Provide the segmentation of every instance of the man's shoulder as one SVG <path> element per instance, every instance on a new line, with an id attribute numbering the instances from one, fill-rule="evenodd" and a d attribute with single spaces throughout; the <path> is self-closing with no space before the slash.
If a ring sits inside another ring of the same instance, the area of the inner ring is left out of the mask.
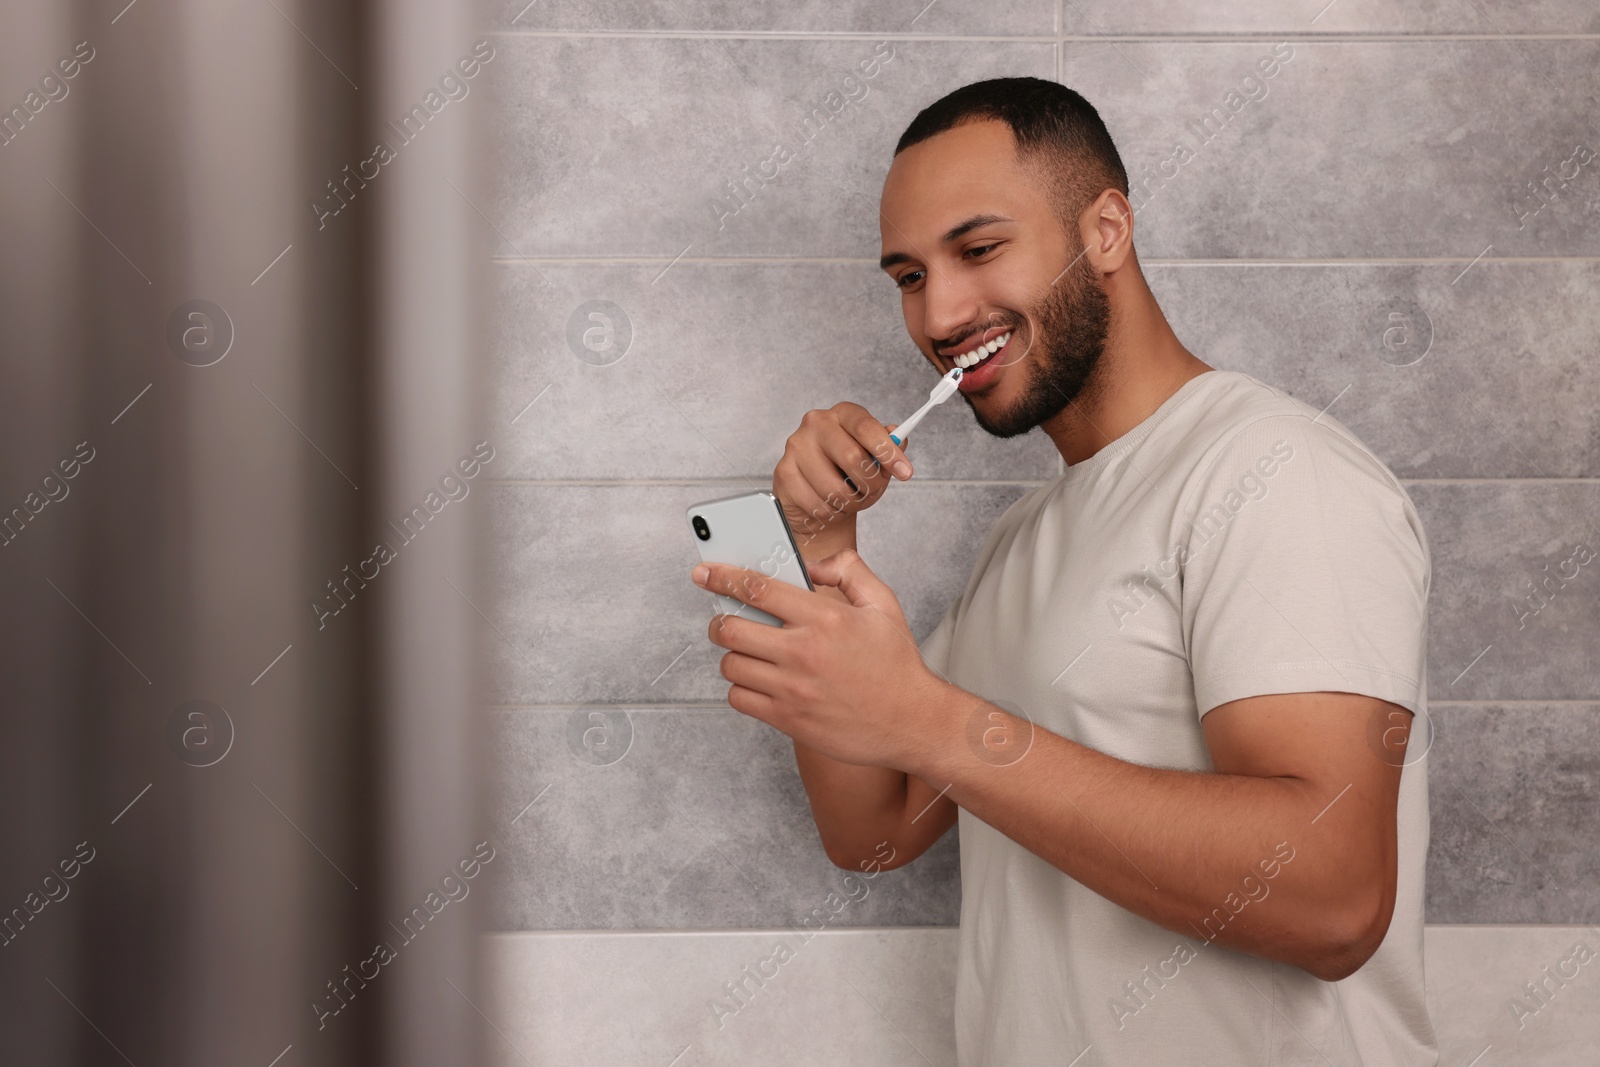
<path id="1" fill-rule="evenodd" d="M 1215 370 L 1205 376 L 1215 378 L 1191 420 L 1183 429 L 1183 440 L 1176 451 L 1187 459 L 1188 481 L 1202 480 L 1222 464 L 1253 461 L 1253 451 L 1289 448 L 1327 458 L 1329 463 L 1340 463 L 1389 490 L 1404 492 L 1397 478 L 1379 456 L 1352 431 L 1329 412 L 1337 395 L 1321 410 L 1244 372 Z"/>
<path id="2" fill-rule="evenodd" d="M 1208 388 L 1190 423 L 1190 427 L 1197 440 L 1224 441 L 1236 436 L 1252 424 L 1264 419 L 1305 419 L 1309 423 L 1331 422 L 1327 414 L 1263 381 L 1243 372 L 1218 369 L 1206 374 Z"/>
<path id="3" fill-rule="evenodd" d="M 1173 517 L 1192 531 L 1203 526 L 1202 515 L 1230 516 L 1250 505 L 1252 523 L 1295 523 L 1284 508 L 1304 514 L 1314 513 L 1349 536 L 1391 536 L 1411 542 L 1424 568 L 1428 568 L 1429 550 L 1420 515 L 1403 484 L 1376 453 L 1327 411 L 1296 399 L 1248 375 L 1227 371 L 1228 379 L 1214 382 L 1212 410 L 1197 418 L 1189 429 L 1189 438 L 1174 454 L 1179 496 Z M 1274 508 L 1249 504 L 1270 494 L 1279 502 Z"/>

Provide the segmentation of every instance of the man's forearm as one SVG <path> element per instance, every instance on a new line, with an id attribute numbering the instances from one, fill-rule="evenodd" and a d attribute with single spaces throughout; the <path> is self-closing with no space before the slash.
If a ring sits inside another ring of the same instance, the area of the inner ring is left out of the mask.
<path id="1" fill-rule="evenodd" d="M 877 845 L 888 838 L 902 820 L 908 781 L 905 772 L 889 768 L 852 765 L 834 759 L 800 742 L 794 741 L 795 759 L 825 849 L 833 863 L 854 869 L 856 860 L 874 857 Z M 825 523 L 814 518 L 812 527 L 790 520 L 798 547 L 803 561 L 814 562 L 844 549 L 856 547 L 855 515 L 835 512 Z M 817 591 L 848 603 L 848 598 L 835 586 L 820 586 Z"/>
<path id="2" fill-rule="evenodd" d="M 847 764 L 823 754 L 798 741 L 794 741 L 796 763 L 825 849 L 832 863 L 855 870 L 860 862 L 875 857 L 880 844 L 891 839 L 903 820 L 908 779 L 906 773 L 895 769 Z"/>
<path id="3" fill-rule="evenodd" d="M 1037 727 L 945 682 L 935 720 L 939 725 L 911 771 L 934 783 L 949 783 L 948 796 L 964 809 L 1102 896 L 1170 930 L 1301 967 L 1331 981 L 1363 962 L 1372 946 L 1364 944 L 1382 906 L 1386 858 L 1352 854 L 1348 822 L 1369 819 L 1376 800 L 1353 791 L 1336 799 L 1305 779 L 1205 773 L 1152 768 L 1119 760 Z M 1012 744 L 1029 746 L 1016 761 L 983 758 L 972 739 L 994 728 L 1012 730 Z"/>

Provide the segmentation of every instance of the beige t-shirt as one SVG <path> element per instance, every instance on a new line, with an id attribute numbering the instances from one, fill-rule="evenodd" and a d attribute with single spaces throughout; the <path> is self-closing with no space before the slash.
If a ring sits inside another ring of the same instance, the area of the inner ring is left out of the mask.
<path id="1" fill-rule="evenodd" d="M 1136 428 L 1017 501 L 988 533 L 965 591 L 921 647 L 926 660 L 952 682 L 1049 730 L 1126 762 L 1200 772 L 1213 770 L 1199 721 L 1206 711 L 1234 699 L 1271 693 L 1339 691 L 1371 695 L 1412 710 L 1411 733 L 1398 798 L 1398 888 L 1392 921 L 1380 949 L 1359 971 L 1336 983 L 1208 940 L 1264 894 L 1303 841 L 1294 839 L 1240 874 L 1240 893 L 1219 904 L 1203 934 L 1175 934 L 1098 895 L 963 809 L 959 814 L 962 891 L 955 1015 L 960 1067 L 1105 1066 L 1432 1067 L 1438 1058 L 1424 999 L 1423 946 L 1424 865 L 1429 833 L 1425 664 L 1429 549 L 1412 501 L 1385 465 L 1336 420 L 1242 373 L 1214 370 L 1190 380 Z"/>

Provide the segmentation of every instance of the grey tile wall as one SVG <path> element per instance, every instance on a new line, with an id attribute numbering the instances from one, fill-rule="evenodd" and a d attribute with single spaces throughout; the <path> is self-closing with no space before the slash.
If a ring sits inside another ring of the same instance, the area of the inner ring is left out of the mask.
<path id="1" fill-rule="evenodd" d="M 485 1037 L 491 1064 L 583 1064 L 587 1067 L 630 1067 L 641 1063 L 743 1067 L 753 1064 L 783 1064 L 787 1067 L 834 1067 L 841 1064 L 870 1064 L 876 1067 L 947 1067 L 954 1064 L 954 1028 L 949 1007 L 954 995 L 953 928 L 685 933 L 495 935 L 487 939 L 485 1016 L 493 1020 L 498 1037 Z M 780 942 L 794 953 L 779 967 L 770 962 Z M 745 993 L 737 1001 L 727 993 L 725 983 L 742 982 Z M 751 979 L 765 961 L 769 978 Z"/>
<path id="2" fill-rule="evenodd" d="M 756 488 L 770 488 L 770 475 L 765 482 L 705 482 L 593 485 L 496 485 L 490 499 L 494 568 L 499 577 L 498 634 L 488 644 L 494 667 L 493 699 L 502 704 L 600 702 L 721 701 L 728 688 L 717 667 L 724 650 L 706 639 L 713 601 L 688 578 L 697 557 L 684 512 L 693 503 Z M 860 521 L 860 552 L 874 571 L 895 588 L 918 640 L 928 634 L 964 586 L 983 536 L 1009 505 L 1035 483 L 915 483 L 896 485 Z"/>
<path id="3" fill-rule="evenodd" d="M 544 0 L 531 7 L 522 0 L 505 0 L 493 6 L 495 28 L 597 31 L 646 31 L 689 35 L 723 32 L 812 34 L 875 33 L 958 35 L 1052 35 L 1057 16 L 1055 0 L 992 0 L 983 3 L 900 0 L 870 4 L 847 4 L 829 0 L 803 2 L 716 0 L 677 0 L 665 5 L 646 0 L 598 4 L 581 0 Z"/>
<path id="4" fill-rule="evenodd" d="M 1279 3 L 1242 3 L 1226 0 L 1152 0 L 1138 4 L 1119 3 L 1114 0 L 1068 0 L 1064 5 L 1066 32 L 1075 35 L 1136 34 L 1152 35 L 1277 33 L 1304 34 L 1479 34 L 1497 37 L 1512 34 L 1589 34 L 1600 32 L 1600 12 L 1583 0 L 1418 0 L 1401 4 L 1380 0 L 1293 0 Z"/>
<path id="5" fill-rule="evenodd" d="M 968 81 L 1007 74 L 1054 75 L 1056 57 L 1053 42 L 995 42 L 976 49 L 965 43 L 931 40 L 889 40 L 870 80 L 861 67 L 880 54 L 875 40 L 710 39 L 692 35 L 604 38 L 517 36 L 503 40 L 504 62 L 493 71 L 507 106 L 506 171 L 494 213 L 510 249 L 524 256 L 862 256 L 878 254 L 877 198 L 898 134 L 922 106 Z M 797 155 L 762 182 L 761 166 L 779 143 Z M 748 181 L 748 203 L 734 198 L 725 183 Z"/>
<path id="6" fill-rule="evenodd" d="M 850 398 L 889 423 L 904 417 L 927 396 L 925 360 L 908 340 L 892 285 L 875 264 L 776 261 L 657 265 L 500 264 L 502 313 L 495 333 L 496 406 L 505 419 L 496 474 L 517 479 L 747 478 L 765 482 L 803 412 Z M 1401 478 L 1574 477 L 1600 470 L 1600 370 L 1593 353 L 1600 330 L 1600 265 L 1590 259 L 1528 262 L 1480 261 L 1454 286 L 1464 264 L 1157 263 L 1146 268 L 1151 286 L 1185 344 L 1210 362 L 1254 375 L 1338 417 L 1382 455 Z M 1001 442 L 984 435 L 957 400 L 933 411 L 909 451 L 919 476 L 943 479 L 1041 479 L 1055 474 L 1057 453 L 1041 433 Z M 621 307 L 630 325 L 627 352 L 609 365 L 576 360 L 567 333 L 571 312 L 596 298 Z M 535 395 L 538 403 L 513 425 L 508 422 Z"/>
<path id="7" fill-rule="evenodd" d="M 574 3 L 497 4 L 495 82 L 507 107 L 502 178 L 484 210 L 500 233 L 494 400 L 501 430 L 490 498 L 499 591 L 483 641 L 493 664 L 496 816 L 510 824 L 492 926 L 501 930 L 778 928 L 809 910 L 841 874 L 822 857 L 786 738 L 726 708 L 706 599 L 686 578 L 695 556 L 680 519 L 688 503 L 763 485 L 803 411 L 851 398 L 889 422 L 911 411 L 931 382 L 902 328 L 893 291 L 877 270 L 876 197 L 898 134 L 917 110 L 954 86 L 999 73 L 1059 77 L 1102 110 L 1135 182 L 1138 246 L 1153 288 L 1182 340 L 1213 365 L 1246 371 L 1336 416 L 1385 457 L 1419 505 L 1434 553 L 1429 684 L 1435 719 L 1427 917 L 1438 923 L 1592 923 L 1600 683 L 1591 665 L 1600 616 L 1600 572 L 1589 566 L 1533 595 L 1578 545 L 1600 548 L 1600 405 L 1596 405 L 1600 160 L 1537 199 L 1531 189 L 1583 144 L 1600 148 L 1600 13 L 1580 0 L 1129 4 L 1095 0 L 884 4 Z M 962 587 L 981 536 L 1008 504 L 1059 468 L 1045 440 L 990 441 L 957 403 L 938 409 L 910 450 L 919 473 L 862 520 L 864 556 L 898 591 L 920 637 Z M 953 834 L 919 863 L 881 879 L 844 926 L 952 924 L 959 890 Z M 627 339 L 600 358 L 577 343 L 600 300 Z M 798 153 L 767 182 L 748 178 L 781 142 Z M 1279 41 L 1294 50 L 1271 77 L 1248 80 Z M 595 755 L 627 733 L 621 760 Z"/>
<path id="8" fill-rule="evenodd" d="M 902 927 L 822 931 L 803 943 L 791 932 L 500 934 L 487 938 L 487 999 L 481 1002 L 497 1033 L 486 1038 L 491 1063 L 508 1067 L 533 1063 L 582 1063 L 591 1067 L 630 1067 L 641 1062 L 713 1065 L 780 1063 L 794 1067 L 833 1067 L 842 1063 L 913 1067 L 956 1063 L 949 1007 L 956 970 L 954 929 Z M 1600 1035 L 1600 1006 L 1593 994 L 1592 963 L 1560 986 L 1546 979 L 1581 941 L 1594 946 L 1593 930 L 1575 926 L 1489 926 L 1433 925 L 1423 932 L 1428 1006 L 1444 1065 L 1487 1067 L 1491 1064 L 1592 1067 Z M 792 945 L 796 956 L 760 988 L 747 980 L 748 999 L 732 1014 L 713 1015 L 710 1005 L 742 970 L 770 957 L 778 939 Z M 1553 993 L 1544 1003 L 1530 999 L 1523 984 L 1542 979 Z M 1526 1004 L 1520 1017 L 1508 1008 L 1514 998 Z"/>
<path id="9" fill-rule="evenodd" d="M 1436 706 L 1433 712 L 1434 742 L 1428 753 L 1432 826 L 1427 884 L 1430 921 L 1445 923 L 1483 922 L 1490 914 L 1503 923 L 1600 923 L 1600 858 L 1595 847 L 1595 826 L 1600 823 L 1600 704 L 1518 702 Z"/>
<path id="10" fill-rule="evenodd" d="M 1591 213 L 1600 202 L 1600 160 L 1578 171 L 1564 190 L 1538 212 L 1525 186 L 1570 157 L 1576 144 L 1600 138 L 1595 102 L 1600 85 L 1600 40 L 1293 41 L 1272 78 L 1262 78 L 1258 63 L 1273 58 L 1276 41 L 1266 38 L 1242 42 L 1071 42 L 1063 45 L 1062 78 L 1096 104 L 1118 144 L 1131 183 L 1148 193 L 1129 196 L 1147 225 L 1140 251 L 1147 256 L 1196 258 L 1239 257 L 1308 258 L 1429 257 L 1468 262 L 1489 248 L 1498 256 L 1596 255 L 1600 241 Z"/>
<path id="11" fill-rule="evenodd" d="M 495 792 L 503 801 L 495 816 L 506 825 L 535 794 L 539 797 L 504 837 L 504 863 L 496 868 L 490 929 L 664 929 L 757 928 L 801 922 L 832 893 L 862 897 L 828 925 L 953 925 L 958 921 L 960 896 L 956 835 L 950 834 L 912 866 L 875 874 L 865 895 L 824 857 L 795 764 L 792 744 L 781 734 L 726 707 L 586 707 L 497 712 L 494 733 L 505 759 Z"/>
<path id="12" fill-rule="evenodd" d="M 741 479 L 766 483 L 804 412 L 850 399 L 891 424 L 919 408 L 931 389 L 926 361 L 907 337 L 892 282 L 873 263 L 679 263 L 663 275 L 660 265 L 542 265 L 543 279 L 524 266 L 501 265 L 503 313 L 498 323 L 495 365 L 506 418 L 547 387 L 533 409 L 506 432 L 499 476 L 522 479 Z M 1058 454 L 1042 434 L 999 443 L 981 431 L 957 400 L 932 411 L 907 449 L 921 478 L 1038 480 L 1056 473 Z M 570 312 L 592 299 L 607 299 L 622 309 L 629 323 L 628 351 L 614 362 L 595 366 L 575 358 L 566 334 Z"/>

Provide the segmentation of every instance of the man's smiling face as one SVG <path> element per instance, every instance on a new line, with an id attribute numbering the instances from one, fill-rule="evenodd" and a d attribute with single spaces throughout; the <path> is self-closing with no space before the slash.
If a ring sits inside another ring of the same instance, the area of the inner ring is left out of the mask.
<path id="1" fill-rule="evenodd" d="M 904 319 L 912 339 L 941 373 L 967 364 L 960 389 L 981 427 L 999 438 L 1024 433 L 1058 413 L 1082 391 L 1103 349 L 1110 321 L 1109 304 L 1100 278 L 1084 253 L 1076 222 L 1065 227 L 1054 208 L 1041 160 L 1018 161 L 1011 128 L 997 119 L 962 124 L 904 149 L 894 160 L 884 187 L 880 217 L 883 268 L 901 290 Z"/>

